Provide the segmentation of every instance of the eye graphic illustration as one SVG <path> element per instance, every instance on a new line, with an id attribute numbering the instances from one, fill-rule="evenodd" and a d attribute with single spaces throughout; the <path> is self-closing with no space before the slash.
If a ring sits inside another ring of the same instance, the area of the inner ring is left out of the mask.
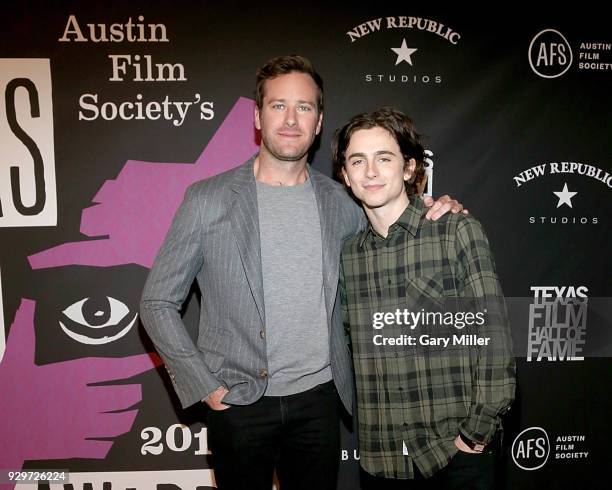
<path id="1" fill-rule="evenodd" d="M 138 314 L 130 315 L 130 310 L 123 302 L 108 296 L 101 296 L 82 299 L 70 305 L 62 312 L 64 317 L 59 323 L 63 331 L 71 338 L 81 343 L 91 345 L 100 345 L 109 343 L 119 339 L 127 334 L 135 324 Z"/>

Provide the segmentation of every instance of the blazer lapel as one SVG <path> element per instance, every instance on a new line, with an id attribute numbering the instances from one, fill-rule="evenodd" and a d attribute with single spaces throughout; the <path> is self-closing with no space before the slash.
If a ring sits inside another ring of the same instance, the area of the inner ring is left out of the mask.
<path id="1" fill-rule="evenodd" d="M 242 262 L 250 288 L 262 322 L 265 326 L 265 315 L 263 293 L 259 222 L 256 185 L 253 170 L 253 158 L 248 163 L 239 168 L 231 188 L 235 194 L 235 198 L 231 207 L 230 214 L 231 223 Z"/>

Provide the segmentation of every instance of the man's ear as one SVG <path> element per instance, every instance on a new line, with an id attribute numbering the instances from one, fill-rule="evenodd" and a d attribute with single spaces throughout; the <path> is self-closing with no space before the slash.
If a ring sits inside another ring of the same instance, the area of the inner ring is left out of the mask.
<path id="1" fill-rule="evenodd" d="M 318 116 L 318 120 L 315 134 L 318 135 L 320 132 L 322 127 L 323 113 L 322 111 Z"/>
<path id="2" fill-rule="evenodd" d="M 410 181 L 414 174 L 414 172 L 416 168 L 416 161 L 414 158 L 410 158 L 406 164 L 405 163 L 404 176 L 404 180 L 406 181 Z"/>
<path id="3" fill-rule="evenodd" d="M 259 107 L 255 106 L 254 113 L 254 119 L 255 127 L 257 130 L 261 130 L 260 115 Z"/>
<path id="4" fill-rule="evenodd" d="M 346 170 L 345 171 L 344 165 L 341 170 L 342 171 L 342 175 L 344 179 L 344 181 L 347 187 L 351 187 Z"/>

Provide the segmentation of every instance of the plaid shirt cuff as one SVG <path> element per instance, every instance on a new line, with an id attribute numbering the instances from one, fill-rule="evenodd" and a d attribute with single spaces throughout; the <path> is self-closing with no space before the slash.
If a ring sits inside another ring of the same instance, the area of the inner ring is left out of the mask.
<path id="1" fill-rule="evenodd" d="M 460 432 L 471 440 L 479 443 L 486 444 L 491 441 L 497 430 L 498 424 L 497 412 L 491 407 L 480 404 L 476 404 L 471 406 L 470 412 L 465 420 L 460 424 L 459 428 Z"/>

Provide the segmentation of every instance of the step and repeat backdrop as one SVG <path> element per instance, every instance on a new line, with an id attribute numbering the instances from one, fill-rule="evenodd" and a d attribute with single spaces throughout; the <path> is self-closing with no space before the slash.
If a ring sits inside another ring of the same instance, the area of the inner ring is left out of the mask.
<path id="1" fill-rule="evenodd" d="M 50 481 L 51 488 L 199 490 L 215 486 L 203 405 L 182 409 L 139 321 L 138 304 L 144 280 L 188 184 L 238 166 L 258 151 L 253 123 L 254 73 L 272 56 L 294 53 L 309 57 L 325 80 L 325 125 L 310 159 L 314 167 L 331 176 L 330 143 L 333 130 L 357 112 L 392 104 L 412 116 L 430 151 L 428 194 L 449 194 L 461 201 L 486 227 L 508 303 L 518 368 L 516 401 L 505 421 L 503 489 L 606 488 L 612 409 L 611 209 L 612 193 L 611 125 L 612 37 L 607 16 L 586 4 L 571 7 L 551 6 L 537 13 L 526 7 L 445 9 L 436 5 L 380 2 L 361 7 L 355 3 L 149 2 L 6 2 L 0 9 L 0 469 L 69 470 L 70 482 Z M 359 452 L 348 420 L 344 422 L 338 489 L 359 489 Z M 195 334 L 199 298 L 194 290 L 185 309 L 185 321 Z"/>

